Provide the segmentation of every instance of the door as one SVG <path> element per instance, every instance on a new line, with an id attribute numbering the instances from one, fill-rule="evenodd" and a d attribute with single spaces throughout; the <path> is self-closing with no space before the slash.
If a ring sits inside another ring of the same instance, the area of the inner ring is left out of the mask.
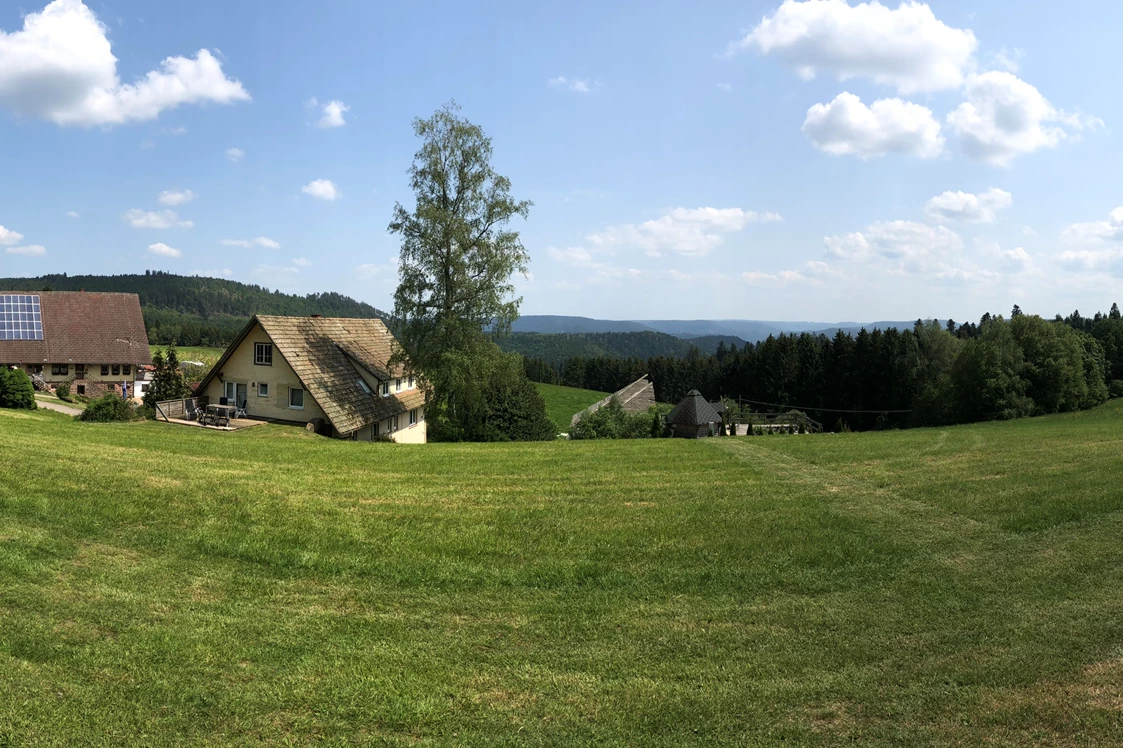
<path id="1" fill-rule="evenodd" d="M 240 408 L 248 401 L 248 385 L 245 383 L 238 383 L 227 381 L 224 386 L 224 391 L 223 396 L 227 398 L 229 404 Z"/>

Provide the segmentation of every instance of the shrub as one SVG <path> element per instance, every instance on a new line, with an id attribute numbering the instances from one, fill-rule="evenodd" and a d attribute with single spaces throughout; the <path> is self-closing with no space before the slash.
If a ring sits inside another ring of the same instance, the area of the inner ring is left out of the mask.
<path id="1" fill-rule="evenodd" d="M 60 399 L 67 402 L 71 401 L 69 384 L 64 382 L 57 385 L 55 389 L 55 395 Z"/>
<path id="2" fill-rule="evenodd" d="M 35 410 L 37 407 L 34 396 L 34 387 L 26 373 L 18 369 L 11 370 L 6 367 L 0 367 L 0 407 L 6 408 Z"/>
<path id="3" fill-rule="evenodd" d="M 583 413 L 569 431 L 570 439 L 622 439 L 651 438 L 655 437 L 658 423 L 658 436 L 666 436 L 668 431 L 663 425 L 664 419 L 658 407 L 654 405 L 648 412 L 633 412 L 625 411 L 617 398 L 613 397 L 606 405 L 591 413 Z"/>
<path id="4" fill-rule="evenodd" d="M 96 400 L 92 401 L 82 413 L 74 417 L 78 420 L 90 422 L 116 422 L 137 420 L 142 417 L 135 404 L 111 392 Z"/>
<path id="5" fill-rule="evenodd" d="M 1115 379 L 1110 382 L 1108 389 L 1110 398 L 1114 398 L 1123 397 L 1123 380 Z"/>

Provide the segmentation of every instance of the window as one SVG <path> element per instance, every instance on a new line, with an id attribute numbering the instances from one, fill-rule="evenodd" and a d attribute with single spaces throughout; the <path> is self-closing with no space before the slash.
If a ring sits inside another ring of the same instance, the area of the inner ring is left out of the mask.
<path id="1" fill-rule="evenodd" d="M 395 387 L 395 392 L 400 392 L 402 389 L 402 379 L 397 377 Z"/>
<path id="2" fill-rule="evenodd" d="M 418 413 L 417 409 L 411 409 L 409 412 L 409 423 L 411 426 L 416 424 L 418 420 Z"/>
<path id="3" fill-rule="evenodd" d="M 42 365 L 37 365 L 33 364 L 28 366 L 28 372 L 31 374 L 42 374 L 43 369 Z"/>
<path id="4" fill-rule="evenodd" d="M 381 389 L 381 393 L 383 397 L 389 396 L 389 381 L 384 381 L 386 382 L 382 382 Z"/>
<path id="5" fill-rule="evenodd" d="M 260 397 L 269 397 L 269 387 L 268 383 L 258 383 L 257 394 Z"/>
<path id="6" fill-rule="evenodd" d="M 268 343 L 255 343 L 254 352 L 254 365 L 272 366 L 272 344 Z"/>
<path id="7" fill-rule="evenodd" d="M 369 395 L 373 394 L 371 389 L 367 383 L 363 378 L 358 379 L 358 384 L 360 388 L 365 394 Z"/>
<path id="8" fill-rule="evenodd" d="M 52 364 L 52 376 L 67 376 L 69 373 L 69 364 Z"/>
<path id="9" fill-rule="evenodd" d="M 84 396 L 85 394 L 85 384 L 78 384 L 76 387 L 76 394 Z"/>
<path id="10" fill-rule="evenodd" d="M 131 373 L 131 365 L 122 365 L 122 371 L 123 375 L 130 375 Z"/>
<path id="11" fill-rule="evenodd" d="M 116 365 L 112 365 L 112 374 L 115 376 L 119 376 L 121 372 L 120 370 L 121 368 L 119 364 L 114 364 Z"/>
<path id="12" fill-rule="evenodd" d="M 107 365 L 102 365 L 101 368 L 101 372 L 100 372 L 102 376 L 108 376 L 109 374 L 109 366 Z"/>
<path id="13" fill-rule="evenodd" d="M 410 375 L 408 379 L 408 389 L 413 389 L 415 386 L 415 380 L 413 375 Z"/>
<path id="14" fill-rule="evenodd" d="M 372 429 L 372 433 L 375 437 L 379 436 L 380 432 L 380 422 L 374 422 Z"/>
<path id="15" fill-rule="evenodd" d="M 76 364 L 75 367 L 76 378 L 85 378 L 85 372 L 86 364 Z"/>
<path id="16" fill-rule="evenodd" d="M 388 419 L 389 421 L 389 433 L 397 430 L 399 425 L 398 416 L 394 415 Z"/>
<path id="17" fill-rule="evenodd" d="M 304 390 L 300 388 L 289 388 L 289 409 L 304 409 Z"/>

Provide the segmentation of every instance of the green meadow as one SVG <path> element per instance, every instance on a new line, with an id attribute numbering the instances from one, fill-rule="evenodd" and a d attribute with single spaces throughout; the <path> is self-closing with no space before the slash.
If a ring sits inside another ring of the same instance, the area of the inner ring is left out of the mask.
<path id="1" fill-rule="evenodd" d="M 1118 744 L 1123 720 L 1123 400 L 1092 411 L 1013 422 L 895 432 L 716 439 L 402 446 L 331 441 L 274 424 L 227 434 L 156 423 L 82 424 L 52 412 L 0 412 L 0 745 L 420 744 L 805 745 Z"/>
<path id="2" fill-rule="evenodd" d="M 534 383 L 546 404 L 547 414 L 557 427 L 560 433 L 568 432 L 574 415 L 602 399 L 610 394 L 602 392 L 542 383 Z"/>

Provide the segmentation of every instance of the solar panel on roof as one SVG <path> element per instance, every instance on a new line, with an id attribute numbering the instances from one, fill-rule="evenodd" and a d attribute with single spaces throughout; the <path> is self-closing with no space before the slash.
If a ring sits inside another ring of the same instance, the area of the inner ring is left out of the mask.
<path id="1" fill-rule="evenodd" d="M 43 340 L 43 335 L 40 299 L 39 295 L 7 294 L 0 294 L 0 341 L 15 340 Z"/>

